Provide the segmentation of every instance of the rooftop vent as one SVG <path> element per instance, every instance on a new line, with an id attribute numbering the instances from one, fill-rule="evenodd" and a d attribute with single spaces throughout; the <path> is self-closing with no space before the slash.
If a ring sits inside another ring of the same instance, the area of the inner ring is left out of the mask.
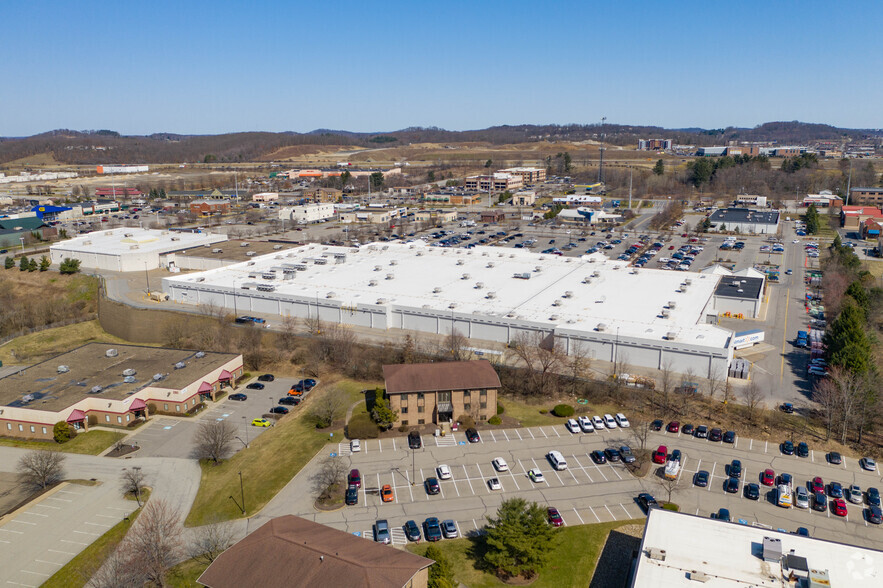
<path id="1" fill-rule="evenodd" d="M 530 279 L 532 274 L 528 273 L 517 273 L 513 275 L 513 278 L 522 279 Z"/>
<path id="2" fill-rule="evenodd" d="M 594 278 L 600 277 L 600 271 L 597 271 L 597 270 L 592 273 L 592 277 L 596 277 Z"/>
<path id="3" fill-rule="evenodd" d="M 591 278 L 590 276 L 586 276 L 582 281 L 583 284 L 590 284 L 591 282 Z"/>
<path id="4" fill-rule="evenodd" d="M 326 299 L 331 299 L 335 297 L 336 295 L 336 293 L 332 291 L 330 291 L 325 294 Z"/>
<path id="5" fill-rule="evenodd" d="M 223 252 L 221 248 L 213 248 L 211 252 L 216 254 L 221 253 Z"/>
<path id="6" fill-rule="evenodd" d="M 136 370 L 130 368 L 125 370 L 122 373 L 123 376 L 133 376 L 137 373 Z"/>
<path id="7" fill-rule="evenodd" d="M 274 251 L 275 250 L 279 250 L 283 247 L 282 246 L 281 244 L 277 244 L 273 246 Z"/>
<path id="8" fill-rule="evenodd" d="M 135 383 L 136 379 L 134 376 L 125 376 L 123 380 L 124 383 L 129 383 L 127 384 Z"/>
<path id="9" fill-rule="evenodd" d="M 649 548 L 647 554 L 650 559 L 660 561 L 665 561 L 666 557 L 666 550 L 657 548 Z"/>
<path id="10" fill-rule="evenodd" d="M 535 266 L 534 271 L 536 272 L 540 272 L 542 271 L 542 267 L 540 266 Z"/>
<path id="11" fill-rule="evenodd" d="M 558 307 L 562 305 L 562 303 L 560 299 L 557 299 L 552 302 L 552 306 Z"/>
<path id="12" fill-rule="evenodd" d="M 463 273 L 461 277 L 462 280 L 466 280 L 470 279 L 471 275 L 467 273 Z"/>
<path id="13" fill-rule="evenodd" d="M 368 286 L 377 286 L 378 282 L 377 280 L 369 280 Z"/>
<path id="14" fill-rule="evenodd" d="M 102 391 L 102 387 L 98 385 L 95 386 L 90 389 L 90 393 L 96 394 L 101 392 Z"/>
<path id="15" fill-rule="evenodd" d="M 676 339 L 676 333 L 674 332 L 668 332 L 665 337 L 667 341 L 672 341 Z"/>
<path id="16" fill-rule="evenodd" d="M 563 298 L 567 298 L 568 299 L 573 297 L 573 292 L 571 291 L 565 291 L 564 295 L 563 293 Z"/>
<path id="17" fill-rule="evenodd" d="M 676 301 L 669 301 L 668 304 L 668 308 L 671 309 L 675 309 L 676 307 Z"/>
<path id="18" fill-rule="evenodd" d="M 510 318 L 514 318 L 516 316 L 515 312 L 514 312 L 511 311 L 506 314 L 506 317 Z"/>
<path id="19" fill-rule="evenodd" d="M 62 373 L 68 373 L 70 370 L 69 366 L 65 365 L 59 365 L 57 369 L 57 373 L 61 374 Z"/>
<path id="20" fill-rule="evenodd" d="M 452 302 L 453 303 L 450 303 L 448 307 L 449 309 L 453 309 L 457 307 L 456 303 Z"/>
<path id="21" fill-rule="evenodd" d="M 598 323 L 595 330 L 599 332 L 603 332 L 607 329 L 607 325 L 604 323 Z"/>
<path id="22" fill-rule="evenodd" d="M 459 261 L 458 259 L 456 265 L 460 266 L 464 264 L 464 260 L 460 259 Z"/>
<path id="23" fill-rule="evenodd" d="M 559 320 L 559 316 L 557 315 L 551 315 L 548 320 L 553 321 L 557 321 Z"/>
<path id="24" fill-rule="evenodd" d="M 163 374 L 159 373 L 155 374 L 152 376 L 153 381 L 158 381 L 162 380 L 165 376 Z"/>
<path id="25" fill-rule="evenodd" d="M 115 349 L 108 349 L 105 354 L 107 358 L 115 357 L 119 356 L 118 355 L 118 351 Z"/>
<path id="26" fill-rule="evenodd" d="M 486 266 L 488 268 L 493 268 L 495 264 L 491 261 L 492 262 L 488 262 Z"/>
<path id="27" fill-rule="evenodd" d="M 390 266 L 394 266 L 398 264 L 397 260 L 391 260 L 389 264 Z"/>
<path id="28" fill-rule="evenodd" d="M 245 247 L 249 246 L 249 243 L 245 242 L 241 242 L 240 245 L 240 247 Z"/>
<path id="29" fill-rule="evenodd" d="M 482 282 L 478 282 L 474 285 L 474 289 L 480 289 L 484 288 L 484 283 Z"/>
<path id="30" fill-rule="evenodd" d="M 442 292 L 442 289 L 439 287 L 434 287 L 432 291 L 434 293 L 438 293 Z"/>
<path id="31" fill-rule="evenodd" d="M 250 251 L 246 252 L 246 254 L 247 257 L 252 257 L 256 255 L 256 252 L 254 251 Z"/>
<path id="32" fill-rule="evenodd" d="M 488 292 L 485 297 L 487 299 L 495 299 L 496 297 L 496 293 L 494 292 Z"/>
<path id="33" fill-rule="evenodd" d="M 670 314 L 670 311 L 666 309 L 663 309 L 661 312 L 661 317 L 664 318 L 669 318 Z"/>
<path id="34" fill-rule="evenodd" d="M 765 562 L 778 563 L 781 561 L 782 555 L 782 550 L 781 539 L 770 537 L 763 537 L 763 559 Z"/>
<path id="35" fill-rule="evenodd" d="M 186 363 L 182 361 L 183 362 L 177 362 L 174 367 L 176 368 L 174 369 L 181 369 L 185 368 L 187 364 Z"/>
<path id="36" fill-rule="evenodd" d="M 702 572 L 696 571 L 695 570 L 688 573 L 688 578 L 693 581 L 696 581 L 701 583 L 705 583 L 709 581 L 710 577 L 706 574 Z"/>
<path id="37" fill-rule="evenodd" d="M 393 273 L 387 273 L 385 277 L 386 280 L 393 280 L 395 276 L 394 275 Z"/>
<path id="38" fill-rule="evenodd" d="M 124 237 L 129 238 L 133 237 L 133 234 L 131 233 L 126 233 L 125 232 Z"/>
<path id="39" fill-rule="evenodd" d="M 389 299 L 383 298 L 378 298 L 376 302 L 377 305 L 382 305 L 387 304 L 388 300 Z"/>

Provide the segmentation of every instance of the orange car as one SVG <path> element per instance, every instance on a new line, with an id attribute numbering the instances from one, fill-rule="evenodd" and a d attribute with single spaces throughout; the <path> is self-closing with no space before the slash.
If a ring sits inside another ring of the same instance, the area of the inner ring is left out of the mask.
<path id="1" fill-rule="evenodd" d="M 288 391 L 288 396 L 302 397 L 303 393 L 303 391 L 302 390 L 298 390 L 293 387 Z"/>
<path id="2" fill-rule="evenodd" d="M 390 502 L 394 500 L 394 496 L 393 491 L 390 485 L 384 485 L 381 489 L 381 497 L 383 502 Z"/>

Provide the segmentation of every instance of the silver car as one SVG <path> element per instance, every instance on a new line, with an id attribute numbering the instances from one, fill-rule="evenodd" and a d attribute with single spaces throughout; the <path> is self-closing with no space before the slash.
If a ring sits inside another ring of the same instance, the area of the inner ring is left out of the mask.
<path id="1" fill-rule="evenodd" d="M 848 490 L 847 496 L 849 501 L 855 504 L 861 504 L 863 501 L 863 494 L 861 488 L 855 484 L 851 484 Z"/>
<path id="2" fill-rule="evenodd" d="M 795 506 L 798 508 L 809 508 L 809 495 L 807 490 L 804 486 L 799 486 L 795 492 Z"/>
<path id="3" fill-rule="evenodd" d="M 864 469 L 868 471 L 876 471 L 877 467 L 874 459 L 870 457 L 864 457 L 859 460 L 860 466 Z"/>

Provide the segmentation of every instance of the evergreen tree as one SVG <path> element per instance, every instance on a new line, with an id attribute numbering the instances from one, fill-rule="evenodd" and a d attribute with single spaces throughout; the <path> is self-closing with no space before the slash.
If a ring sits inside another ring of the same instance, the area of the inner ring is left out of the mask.
<path id="1" fill-rule="evenodd" d="M 441 549 L 434 545 L 430 545 L 423 556 L 436 562 L 430 566 L 428 573 L 428 588 L 453 588 L 454 584 L 454 575 L 451 563 L 441 550 Z"/>
<path id="2" fill-rule="evenodd" d="M 37 271 L 39 267 L 37 260 L 35 258 L 31 258 L 28 263 L 28 271 L 31 272 Z"/>
<path id="3" fill-rule="evenodd" d="M 665 167 L 663 159 L 658 159 L 653 169 L 653 173 L 659 176 L 664 175 Z"/>
<path id="4" fill-rule="evenodd" d="M 834 366 L 839 366 L 859 374 L 866 374 L 872 365 L 871 344 L 865 329 L 865 312 L 858 306 L 847 299 L 839 315 L 831 324 L 824 338 L 827 347 L 828 363 Z"/>
<path id="5" fill-rule="evenodd" d="M 29 267 L 29 261 L 27 257 L 26 256 L 22 256 L 19 263 L 19 267 L 20 271 L 27 271 Z"/>
<path id="6" fill-rule="evenodd" d="M 374 402 L 374 406 L 372 410 L 372 419 L 383 429 L 388 429 L 394 424 L 398 416 L 398 412 L 390 408 L 388 401 L 384 395 L 383 389 L 377 388 L 375 392 Z"/>
<path id="7" fill-rule="evenodd" d="M 548 560 L 558 538 L 557 529 L 547 523 L 545 509 L 534 503 L 528 503 L 521 497 L 503 501 L 495 517 L 488 517 L 488 526 L 486 538 L 487 550 L 484 560 L 502 575 L 512 577 L 521 575 L 529 578 L 535 575 Z"/>
<path id="8" fill-rule="evenodd" d="M 59 269 L 61 274 L 65 275 L 70 274 L 76 273 L 80 271 L 80 260 L 76 259 L 69 258 L 65 258 L 61 263 Z"/>
<path id="9" fill-rule="evenodd" d="M 14 259 L 10 256 L 7 256 L 4 263 L 5 269 L 12 269 L 15 265 Z"/>
<path id="10" fill-rule="evenodd" d="M 49 269 L 51 265 L 51 261 L 50 260 L 47 256 L 43 255 L 41 258 L 39 266 L 39 270 L 40 272 L 44 272 L 48 270 Z"/>

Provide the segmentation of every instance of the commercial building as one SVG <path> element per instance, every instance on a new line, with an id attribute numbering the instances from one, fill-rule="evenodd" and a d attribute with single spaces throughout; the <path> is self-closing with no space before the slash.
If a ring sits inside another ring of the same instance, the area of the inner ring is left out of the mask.
<path id="1" fill-rule="evenodd" d="M 621 222 L 623 218 L 621 214 L 612 213 L 608 213 L 600 209 L 580 207 L 562 210 L 556 217 L 561 220 L 567 222 L 595 224 L 613 224 Z"/>
<path id="2" fill-rule="evenodd" d="M 175 232 L 137 228 L 120 228 L 91 232 L 75 238 L 60 242 L 50 247 L 50 260 L 57 265 L 66 258 L 79 259 L 83 268 L 124 272 L 143 271 L 161 267 L 160 256 L 166 254 L 199 246 L 208 246 L 226 241 L 226 235 L 221 234 L 185 232 Z"/>
<path id="3" fill-rule="evenodd" d="M 203 216 L 215 214 L 224 214 L 229 212 L 229 201 L 225 200 L 215 200 L 210 199 L 206 200 L 198 200 L 189 203 L 189 209 L 192 214 Z"/>
<path id="4" fill-rule="evenodd" d="M 546 168 L 524 167 L 514 167 L 505 169 L 499 170 L 500 173 L 506 173 L 521 176 L 523 185 L 531 185 L 544 182 L 546 179 Z"/>
<path id="5" fill-rule="evenodd" d="M 848 201 L 850 205 L 854 205 L 875 206 L 879 208 L 883 208 L 883 188 L 859 187 L 851 188 Z"/>
<path id="6" fill-rule="evenodd" d="M 841 207 L 843 203 L 843 200 L 829 191 L 825 190 L 817 194 L 808 194 L 801 200 L 801 206 L 806 207 L 813 205 L 819 208 L 826 208 L 830 207 L 836 209 Z"/>
<path id="7" fill-rule="evenodd" d="M 820 588 L 872 588 L 880 585 L 879 563 L 883 554 L 876 550 L 794 534 L 749 521 L 731 522 L 661 509 L 650 509 L 630 584 L 630 588 L 694 588 L 698 586 L 725 588 L 767 587 Z"/>
<path id="8" fill-rule="evenodd" d="M 553 198 L 554 203 L 568 206 L 577 205 L 598 208 L 602 207 L 604 201 L 602 197 L 598 196 L 583 194 L 572 194 Z"/>
<path id="9" fill-rule="evenodd" d="M 218 393 L 234 385 L 243 372 L 242 356 L 237 354 L 98 343 L 90 343 L 45 361 L 0 378 L 0 435 L 27 439 L 52 439 L 54 423 L 65 421 L 82 432 L 94 425 L 125 428 L 156 413 L 183 415 L 194 410 L 208 398 L 214 399 Z"/>
<path id="10" fill-rule="evenodd" d="M 384 365 L 383 371 L 387 396 L 392 409 L 398 411 L 397 425 L 422 425 L 428 423 L 452 422 L 464 415 L 470 416 L 476 421 L 486 420 L 497 414 L 497 394 L 501 386 L 499 378 L 492 365 L 486 360 L 467 361 Z"/>
<path id="11" fill-rule="evenodd" d="M 252 196 L 252 200 L 255 202 L 266 202 L 277 201 L 279 198 L 279 192 L 264 192 L 262 193 L 257 193 Z"/>
<path id="12" fill-rule="evenodd" d="M 338 211 L 339 221 L 343 223 L 383 224 L 388 223 L 393 219 L 403 216 L 405 209 L 366 208 L 368 209 L 349 210 L 345 211 L 341 210 Z"/>
<path id="13" fill-rule="evenodd" d="M 732 274 L 723 276 L 716 287 L 708 313 L 720 316 L 733 316 L 737 318 L 757 318 L 760 312 L 766 280 L 762 273 L 752 270 L 754 276 Z"/>
<path id="14" fill-rule="evenodd" d="M 439 209 L 435 210 L 427 210 L 419 210 L 414 212 L 413 220 L 416 222 L 426 222 L 436 224 L 445 224 L 453 221 L 457 219 L 458 213 L 456 210 L 443 210 Z"/>
<path id="15" fill-rule="evenodd" d="M 862 239 L 877 239 L 881 234 L 881 219 L 876 220 L 871 218 L 861 221 L 859 228 L 859 233 Z"/>
<path id="16" fill-rule="evenodd" d="M 780 217 L 778 211 L 762 211 L 743 208 L 728 208 L 715 210 L 709 217 L 711 225 L 710 230 L 717 231 L 724 231 L 751 234 L 775 234 L 778 229 Z"/>
<path id="17" fill-rule="evenodd" d="M 734 202 L 736 206 L 742 206 L 767 207 L 767 197 L 759 195 L 740 194 L 735 197 Z"/>
<path id="18" fill-rule="evenodd" d="M 579 349 L 599 361 L 624 361 L 633 366 L 653 368 L 671 364 L 672 369 L 702 375 L 726 370 L 732 356 L 731 331 L 707 323 L 706 310 L 721 276 L 629 268 L 626 262 L 609 260 L 598 254 L 572 258 L 484 246 L 467 249 L 440 248 L 416 243 L 375 243 L 356 248 L 310 244 L 254 258 L 247 262 L 198 273 L 163 278 L 163 291 L 175 302 L 194 305 L 210 304 L 244 313 L 308 318 L 369 329 L 415 331 L 443 335 L 456 331 L 471 339 L 507 344 L 526 336 L 552 337 L 565 354 Z"/>
<path id="19" fill-rule="evenodd" d="M 149 166 L 145 165 L 114 166 L 105 165 L 97 165 L 96 170 L 97 174 L 101 175 L 120 174 L 145 173 L 149 171 Z"/>
<path id="20" fill-rule="evenodd" d="M 296 206 L 279 208 L 278 216 L 280 220 L 290 220 L 299 224 L 307 224 L 326 221 L 335 218 L 335 207 L 333 203 L 320 203 L 316 204 L 308 204 Z"/>
<path id="21" fill-rule="evenodd" d="M 502 210 L 492 209 L 492 210 L 481 211 L 479 218 L 481 223 L 496 223 L 500 222 L 505 219 L 505 214 Z"/>
<path id="22" fill-rule="evenodd" d="M 198 584 L 211 588 L 242 588 L 248 586 L 259 586 L 263 588 L 318 587 L 375 588 L 426 588 L 428 584 L 428 568 L 434 561 L 383 544 L 292 515 L 286 515 L 272 519 L 218 556 L 197 580 Z"/>
<path id="23" fill-rule="evenodd" d="M 477 190 L 481 192 L 498 191 L 514 191 L 521 188 L 523 184 L 522 176 L 514 174 L 500 172 L 489 175 L 483 175 L 467 177 L 464 183 L 466 190 Z"/>
<path id="24" fill-rule="evenodd" d="M 883 212 L 879 207 L 866 206 L 844 205 L 840 211 L 840 226 L 848 230 L 859 231 L 861 223 L 868 219 L 873 219 L 878 220 L 883 219 Z"/>
<path id="25" fill-rule="evenodd" d="M 532 190 L 525 190 L 514 193 L 511 204 L 515 206 L 534 206 L 537 199 L 536 192 Z"/>
<path id="26" fill-rule="evenodd" d="M 34 240 L 34 234 L 39 235 L 41 239 L 47 240 L 53 237 L 57 236 L 57 229 L 44 223 L 43 219 L 36 217 L 14 218 L 15 219 L 0 218 L 0 247 L 6 248 L 20 245 L 23 239 L 26 244 Z"/>
<path id="27" fill-rule="evenodd" d="M 672 149 L 672 140 L 660 139 L 654 139 L 644 140 L 642 139 L 638 141 L 638 150 L 649 151 L 653 151 L 668 150 Z"/>

